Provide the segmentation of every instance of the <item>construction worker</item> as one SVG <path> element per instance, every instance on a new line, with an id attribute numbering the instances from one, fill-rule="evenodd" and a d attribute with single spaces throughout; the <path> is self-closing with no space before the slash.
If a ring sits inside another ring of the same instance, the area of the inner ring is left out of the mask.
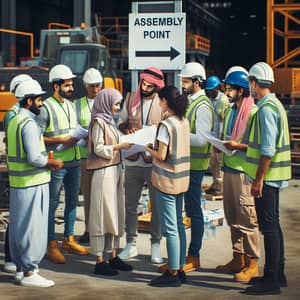
<path id="1" fill-rule="evenodd" d="M 290 152 L 289 130 L 286 111 L 282 104 L 271 91 L 271 86 L 274 82 L 274 74 L 272 68 L 264 62 L 258 62 L 251 67 L 249 71 L 250 92 L 256 103 L 258 110 L 253 120 L 250 131 L 246 159 L 245 171 L 252 181 L 251 192 L 255 199 L 255 205 L 258 219 L 259 229 L 263 235 L 264 239 L 265 260 L 264 273 L 263 277 L 251 279 L 250 283 L 254 285 L 245 289 L 245 293 L 259 295 L 276 294 L 280 294 L 280 287 L 287 287 L 287 280 L 284 271 L 284 241 L 279 219 L 279 196 L 280 188 L 287 187 L 288 181 L 291 177 Z"/>
<path id="2" fill-rule="evenodd" d="M 64 163 L 64 167 L 60 170 L 51 172 L 51 181 L 49 186 L 50 192 L 49 222 L 48 231 L 48 244 L 47 255 L 48 259 L 54 263 L 65 263 L 65 258 L 58 246 L 58 242 L 55 237 L 55 212 L 58 206 L 62 186 L 64 186 L 65 196 L 65 203 L 64 220 L 65 224 L 64 235 L 64 239 L 62 245 L 62 249 L 71 253 L 82 255 L 88 255 L 88 250 L 84 247 L 79 245 L 74 238 L 74 225 L 76 217 L 76 209 L 78 202 L 78 198 L 80 182 L 80 155 L 78 147 L 75 145 L 78 140 L 70 135 L 70 130 L 77 128 L 77 121 L 75 108 L 74 104 L 70 101 L 73 91 L 73 79 L 75 76 L 67 66 L 59 64 L 53 67 L 49 73 L 49 81 L 52 85 L 53 92 L 53 96 L 46 99 L 40 113 L 36 118 L 36 120 L 40 127 L 48 151 L 53 151 L 55 158 L 60 158 Z"/>
<path id="3" fill-rule="evenodd" d="M 91 113 L 95 98 L 97 94 L 102 88 L 103 78 L 101 74 L 97 69 L 93 68 L 89 68 L 84 74 L 83 78 L 83 82 L 87 92 L 87 95 L 79 99 L 75 100 L 75 104 L 77 117 L 78 122 L 83 128 L 88 129 L 91 119 Z M 92 175 L 92 171 L 86 169 L 87 149 L 87 144 L 82 141 L 83 145 L 79 146 L 81 160 L 80 161 L 81 168 L 80 187 L 81 192 L 84 198 L 84 205 L 85 227 L 85 231 L 82 236 L 79 237 L 79 243 L 84 244 L 89 243 L 89 231 L 88 227 L 89 221 L 90 197 L 91 183 Z"/>
<path id="4" fill-rule="evenodd" d="M 217 139 L 221 138 L 223 128 L 223 124 L 225 112 L 230 105 L 227 97 L 224 93 L 220 91 L 221 83 L 220 79 L 216 76 L 211 76 L 207 78 L 205 85 L 205 90 L 206 94 L 212 102 L 214 109 L 214 127 L 213 134 Z M 222 157 L 222 153 L 221 153 L 213 148 L 210 159 L 210 164 L 213 181 L 210 187 L 205 192 L 212 195 L 218 196 L 223 194 L 223 175 L 221 171 Z"/>
<path id="5" fill-rule="evenodd" d="M 19 101 L 20 107 L 17 115 L 9 122 L 7 130 L 8 136 L 8 154 L 7 158 L 9 174 L 10 196 L 10 223 L 9 240 L 12 259 L 17 267 L 17 272 L 15 277 L 15 281 L 25 286 L 44 287 L 49 287 L 54 285 L 53 280 L 48 280 L 38 274 L 38 264 L 42 259 L 46 251 L 47 245 L 48 213 L 49 203 L 49 191 L 50 171 L 47 169 L 56 170 L 60 169 L 63 165 L 62 161 L 48 158 L 42 136 L 34 118 L 39 112 L 42 105 L 42 100 L 41 95 L 45 94 L 38 82 L 31 79 L 23 82 L 18 85 L 15 94 Z"/>
<path id="6" fill-rule="evenodd" d="M 249 282 L 253 277 L 258 276 L 258 268 L 257 261 L 259 257 L 259 240 L 257 218 L 254 203 L 254 199 L 251 195 L 250 191 L 251 185 L 244 172 L 245 152 L 247 148 L 247 138 L 251 121 L 257 109 L 254 103 L 253 98 L 249 97 L 249 84 L 246 71 L 232 71 L 225 79 L 225 92 L 230 101 L 233 105 L 226 113 L 224 122 L 223 139 L 226 141 L 225 146 L 231 150 L 236 150 L 232 156 L 223 153 L 223 165 L 222 169 L 224 173 L 223 201 L 225 217 L 230 228 L 233 256 L 232 260 L 224 265 L 220 265 L 216 267 L 217 271 L 227 273 L 235 273 L 234 279 L 241 282 Z"/>
<path id="7" fill-rule="evenodd" d="M 144 152 L 142 152 L 126 159 L 125 180 L 125 198 L 126 220 L 126 239 L 127 243 L 124 249 L 118 256 L 122 259 L 127 259 L 138 255 L 136 244 L 138 215 L 137 211 L 139 200 L 145 181 L 148 186 L 152 212 L 151 223 L 151 259 L 152 263 L 162 263 L 162 259 L 160 253 L 160 248 L 161 232 L 156 204 L 155 192 L 151 182 L 151 175 L 152 159 L 151 155 Z M 154 67 L 149 67 L 140 73 L 140 80 L 137 89 L 134 93 L 128 93 L 123 106 L 118 123 L 119 129 L 125 134 L 131 133 L 148 125 L 158 124 L 163 118 L 162 110 L 159 104 L 160 100 L 157 93 L 165 85 L 162 71 Z"/>
<path id="8" fill-rule="evenodd" d="M 206 78 L 206 73 L 204 68 L 200 63 L 194 62 L 190 62 L 184 65 L 179 75 L 181 79 L 181 85 L 183 93 L 187 95 L 190 103 L 187 110 L 186 115 L 190 125 L 190 159 L 191 163 L 190 168 L 190 175 L 189 190 L 184 194 L 186 215 L 191 218 L 191 239 L 186 260 L 186 265 L 183 271 L 188 272 L 200 268 L 200 262 L 199 253 L 202 245 L 202 241 L 204 230 L 203 214 L 201 206 L 201 189 L 202 181 L 209 164 L 209 160 L 211 152 L 211 146 L 201 132 L 212 132 L 214 124 L 214 111 L 212 103 L 205 94 L 204 85 Z"/>
<path id="9" fill-rule="evenodd" d="M 9 224 L 8 224 L 6 232 L 4 250 L 5 248 L 5 256 L 4 260 L 5 262 L 3 268 L 4 272 L 15 273 L 16 271 L 16 267 L 14 263 L 11 260 L 10 252 L 9 247 Z M 20 107 L 19 102 L 16 102 L 13 106 L 9 108 L 7 112 L 5 113 L 3 122 L 4 126 L 5 134 L 5 144 L 7 141 L 7 130 L 9 122 L 18 112 Z M 10 93 L 15 94 L 16 87 L 22 82 L 33 78 L 27 74 L 21 74 L 12 78 L 11 82 L 10 83 Z"/>

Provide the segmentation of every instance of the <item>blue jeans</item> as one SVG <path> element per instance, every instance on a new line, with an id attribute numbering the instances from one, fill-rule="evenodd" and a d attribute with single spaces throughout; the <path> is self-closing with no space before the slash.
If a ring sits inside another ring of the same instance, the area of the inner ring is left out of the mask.
<path id="1" fill-rule="evenodd" d="M 168 260 L 169 268 L 172 270 L 177 270 L 180 266 L 184 266 L 186 263 L 186 236 L 182 216 L 183 198 L 183 194 L 176 195 L 172 195 L 161 192 L 156 189 L 156 197 L 157 201 L 156 203 L 159 214 L 158 214 L 161 226 L 163 236 L 165 236 L 167 245 Z"/>
<path id="2" fill-rule="evenodd" d="M 188 255 L 194 257 L 199 257 L 199 253 L 202 245 L 202 240 L 203 236 L 204 228 L 203 214 L 201 206 L 201 187 L 204 175 L 205 175 L 205 170 L 201 171 L 197 171 L 191 170 L 190 173 L 190 177 L 189 190 L 184 194 L 186 215 L 191 218 L 191 240 L 188 251 Z"/>
<path id="3" fill-rule="evenodd" d="M 76 217 L 76 208 L 78 203 L 78 199 L 80 184 L 80 165 L 73 167 L 63 168 L 57 171 L 51 171 L 51 181 L 49 185 L 50 193 L 49 215 L 48 226 L 48 242 L 55 239 L 55 212 L 57 208 L 59 203 L 60 193 L 63 185 L 64 185 L 65 197 L 65 201 L 64 220 L 65 224 L 64 235 L 66 237 L 73 235 L 74 231 L 74 225 Z"/>

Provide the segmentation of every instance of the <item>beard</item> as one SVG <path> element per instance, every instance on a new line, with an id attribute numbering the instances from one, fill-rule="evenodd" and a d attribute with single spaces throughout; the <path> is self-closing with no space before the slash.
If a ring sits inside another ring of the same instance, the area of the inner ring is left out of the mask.
<path id="1" fill-rule="evenodd" d="M 67 93 L 63 91 L 60 89 L 58 93 L 59 93 L 60 96 L 68 100 L 72 100 L 71 99 L 73 92 L 72 91 L 68 92 Z"/>
<path id="2" fill-rule="evenodd" d="M 250 94 L 253 98 L 257 100 L 257 94 L 256 90 L 250 87 Z"/>
<path id="3" fill-rule="evenodd" d="M 30 111 L 36 115 L 39 115 L 40 113 L 40 106 L 36 106 L 34 103 L 29 109 Z"/>
<path id="4" fill-rule="evenodd" d="M 195 87 L 191 86 L 190 87 L 186 89 L 187 88 L 183 88 L 182 91 L 182 93 L 186 96 L 187 96 L 194 93 L 194 88 Z"/>
<path id="5" fill-rule="evenodd" d="M 149 97 L 154 94 L 155 90 L 149 91 L 140 90 L 142 91 L 141 92 L 142 97 Z"/>

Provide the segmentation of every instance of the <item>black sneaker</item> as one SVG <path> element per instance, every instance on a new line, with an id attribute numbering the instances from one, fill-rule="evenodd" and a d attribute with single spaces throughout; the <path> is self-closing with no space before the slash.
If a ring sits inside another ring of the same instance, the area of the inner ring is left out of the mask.
<path id="1" fill-rule="evenodd" d="M 279 275 L 279 283 L 280 287 L 286 287 L 288 286 L 286 276 L 284 274 L 280 274 L 282 275 Z M 251 279 L 248 283 L 248 284 L 253 285 L 260 283 L 263 283 L 264 282 L 264 278 L 263 276 L 261 277 L 255 277 Z"/>
<path id="2" fill-rule="evenodd" d="M 89 236 L 89 232 L 84 232 L 84 233 L 83 235 L 79 237 L 78 242 L 81 244 L 89 244 L 90 240 Z"/>
<path id="3" fill-rule="evenodd" d="M 245 294 L 254 295 L 276 295 L 280 294 L 280 288 L 279 284 L 277 284 L 268 280 L 262 280 L 264 281 L 260 281 L 256 284 L 252 286 L 245 289 L 244 292 Z"/>
<path id="4" fill-rule="evenodd" d="M 109 260 L 109 265 L 114 268 L 122 271 L 132 271 L 133 269 L 134 268 L 130 265 L 126 263 L 121 259 L 120 260 L 119 256 L 117 256 L 114 258 Z"/>
<path id="5" fill-rule="evenodd" d="M 178 276 L 173 276 L 167 269 L 162 275 L 151 280 L 149 284 L 152 286 L 159 287 L 176 287 L 181 286 L 181 282 Z"/>
<path id="6" fill-rule="evenodd" d="M 111 267 L 109 263 L 105 262 L 101 262 L 103 263 L 96 263 L 94 271 L 95 274 L 98 274 L 108 276 L 115 276 L 119 274 L 117 270 L 115 268 Z"/>
<path id="7" fill-rule="evenodd" d="M 185 283 L 187 282 L 187 278 L 185 272 L 183 271 L 178 270 L 177 275 L 181 283 Z"/>

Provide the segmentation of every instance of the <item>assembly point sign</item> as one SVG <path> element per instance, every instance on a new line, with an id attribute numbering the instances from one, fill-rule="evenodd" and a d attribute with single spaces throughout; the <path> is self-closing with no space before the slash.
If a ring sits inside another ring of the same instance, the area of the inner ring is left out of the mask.
<path id="1" fill-rule="evenodd" d="M 165 70 L 180 70 L 185 63 L 186 28 L 186 20 L 185 13 L 157 13 L 139 14 L 133 13 L 129 15 L 129 69 L 134 70 L 140 70 L 152 66 Z"/>

